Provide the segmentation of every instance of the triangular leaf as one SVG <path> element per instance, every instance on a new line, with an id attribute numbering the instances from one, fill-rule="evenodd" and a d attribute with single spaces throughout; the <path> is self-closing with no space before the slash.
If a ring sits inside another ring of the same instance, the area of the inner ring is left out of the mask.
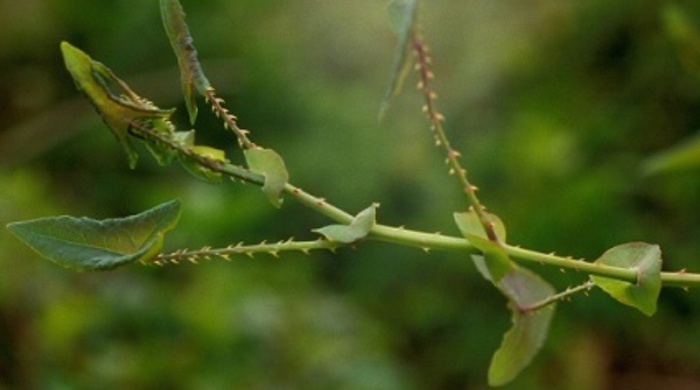
<path id="1" fill-rule="evenodd" d="M 212 88 L 201 67 L 190 31 L 185 21 L 185 14 L 183 8 L 178 0 L 160 0 L 160 4 L 162 20 L 167 34 L 178 61 L 179 67 L 181 74 L 181 81 L 186 104 L 192 125 L 196 120 L 198 110 L 197 107 L 194 94 L 195 90 L 205 96 Z"/>
<path id="2" fill-rule="evenodd" d="M 110 269 L 136 261 L 147 261 L 159 253 L 162 247 L 164 235 L 175 227 L 180 215 L 180 202 L 175 200 L 163 204 L 139 214 L 124 218 L 97 220 L 84 217 L 80 218 L 65 216 L 46 218 L 12 223 L 7 226 L 17 237 L 43 257 L 65 267 L 82 271 Z"/>
<path id="3" fill-rule="evenodd" d="M 596 276 L 591 276 L 592 281 L 608 294 L 620 302 L 638 309 L 647 316 L 651 316 L 656 312 L 657 302 L 661 288 L 661 268 L 662 260 L 660 246 L 639 242 L 625 244 L 611 248 L 594 263 L 636 270 L 638 277 L 637 283 L 633 283 Z"/>
<path id="4" fill-rule="evenodd" d="M 488 240 L 478 216 L 472 209 L 471 211 L 462 213 L 455 213 L 454 218 L 457 225 L 464 236 L 474 247 L 483 253 L 484 257 L 485 266 L 489 275 L 488 280 L 498 283 L 511 269 L 513 264 L 506 253 L 503 247 L 498 243 Z M 493 226 L 499 240 L 505 241 L 506 237 L 506 230 L 504 225 L 500 218 L 494 214 L 486 213 L 486 217 Z"/>
<path id="5" fill-rule="evenodd" d="M 516 377 L 531 361 L 540 349 L 546 339 L 554 312 L 554 305 L 550 305 L 544 308 L 534 311 L 523 311 L 526 307 L 543 300 L 556 293 L 554 288 L 536 274 L 526 269 L 517 267 L 507 274 L 499 284 L 499 288 L 509 297 L 513 326 L 504 336 L 501 346 L 493 355 L 488 374 L 488 381 L 491 386 L 498 386 L 506 384 Z"/>
<path id="6" fill-rule="evenodd" d="M 322 235 L 328 240 L 348 244 L 358 241 L 366 237 L 374 226 L 376 222 L 376 209 L 378 208 L 378 204 L 374 204 L 358 214 L 349 225 L 330 225 L 313 231 Z"/>
<path id="7" fill-rule="evenodd" d="M 245 157 L 249 168 L 253 173 L 257 173 L 263 175 L 265 179 L 262 189 L 268 196 L 272 204 L 276 207 L 281 207 L 283 201 L 282 196 L 283 191 L 289 180 L 289 175 L 283 160 L 276 152 L 270 149 L 255 148 L 244 150 Z"/>
<path id="8" fill-rule="evenodd" d="M 91 102 L 122 147 L 127 155 L 130 167 L 134 169 L 138 156 L 133 144 L 130 131 L 135 123 L 156 123 L 157 130 L 169 133 L 174 130 L 169 120 L 174 110 L 162 110 L 149 101 L 139 96 L 134 92 L 108 68 L 103 64 L 94 60 L 85 53 L 67 42 L 61 42 L 61 49 L 65 64 L 77 87 Z M 117 94 L 110 89 L 110 84 L 119 90 Z M 155 152 L 156 157 L 160 159 L 160 152 Z"/>
<path id="9" fill-rule="evenodd" d="M 414 32 L 417 16 L 418 0 L 393 0 L 389 6 L 389 14 L 392 27 L 399 39 L 391 75 L 391 80 L 384 97 L 381 107 L 379 116 L 380 120 L 384 115 L 392 98 L 400 93 L 404 81 L 411 69 L 411 59 L 410 55 L 411 47 L 411 41 Z"/>
<path id="10" fill-rule="evenodd" d="M 514 379 L 532 360 L 542 346 L 547 336 L 555 308 L 555 304 L 533 311 L 527 309 L 533 305 L 555 294 L 554 288 L 548 283 L 536 274 L 526 269 L 514 265 L 497 285 L 500 291 L 507 297 L 512 315 L 512 328 L 505 334 L 501 345 L 493 356 L 488 373 L 488 383 L 492 386 L 499 386 L 504 385 Z M 477 267 L 488 280 L 490 277 L 483 261 L 476 256 Z"/>

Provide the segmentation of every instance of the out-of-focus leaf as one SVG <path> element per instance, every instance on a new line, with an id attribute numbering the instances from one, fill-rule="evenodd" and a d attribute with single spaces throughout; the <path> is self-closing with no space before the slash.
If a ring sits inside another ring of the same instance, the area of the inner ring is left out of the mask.
<path id="1" fill-rule="evenodd" d="M 393 68 L 391 74 L 391 80 L 381 105 L 379 117 L 381 120 L 389 106 L 391 99 L 399 94 L 402 88 L 404 80 L 410 72 L 411 68 L 411 42 L 414 33 L 417 16 L 418 0 L 393 0 L 389 6 L 389 14 L 392 27 L 399 39 L 398 45 L 396 51 Z"/>
<path id="2" fill-rule="evenodd" d="M 131 168 L 135 167 L 138 157 L 132 141 L 130 131 L 135 123 L 148 124 L 156 123 L 161 131 L 171 132 L 175 130 L 169 120 L 174 110 L 162 110 L 149 101 L 139 96 L 135 93 L 105 65 L 94 60 L 81 50 L 64 41 L 60 44 L 65 64 L 77 87 L 91 102 L 115 137 L 122 146 L 127 156 Z M 153 153 L 160 161 L 162 156 L 159 150 Z M 119 95 L 110 89 L 110 85 L 119 89 Z"/>
<path id="3" fill-rule="evenodd" d="M 695 136 L 653 156 L 646 160 L 642 168 L 645 174 L 650 175 L 674 171 L 693 169 L 700 167 L 700 135 Z"/>
<path id="4" fill-rule="evenodd" d="M 471 211 L 463 213 L 454 213 L 454 219 L 459 229 L 467 240 L 484 254 L 483 258 L 489 274 L 489 280 L 498 283 L 512 268 L 513 264 L 500 244 L 487 239 L 486 235 L 478 216 L 472 209 Z M 506 230 L 504 225 L 500 218 L 493 214 L 487 213 L 485 217 L 493 224 L 496 234 L 500 240 L 505 241 L 506 237 Z"/>
<path id="5" fill-rule="evenodd" d="M 552 304 L 534 311 L 527 309 L 531 306 L 555 294 L 555 289 L 538 275 L 526 269 L 514 265 L 497 285 L 499 289 L 508 299 L 510 309 L 512 313 L 512 328 L 505 334 L 501 345 L 492 358 L 488 373 L 488 383 L 492 386 L 498 386 L 505 385 L 516 377 L 532 360 L 542 346 L 547 336 L 556 305 Z M 484 276 L 488 279 L 487 269 L 482 265 L 478 267 Z"/>
<path id="6" fill-rule="evenodd" d="M 253 149 L 246 149 L 244 152 L 248 166 L 252 172 L 260 174 L 266 178 L 262 189 L 268 196 L 272 204 L 276 207 L 281 207 L 283 201 L 282 196 L 283 191 L 289 179 L 289 175 L 283 160 L 276 152 L 270 149 L 255 148 Z"/>
<path id="7" fill-rule="evenodd" d="M 139 214 L 124 218 L 97 220 L 84 217 L 80 218 L 68 216 L 53 217 L 12 223 L 7 226 L 17 237 L 43 257 L 65 267 L 82 271 L 110 269 L 136 261 L 147 261 L 159 253 L 162 247 L 165 234 L 174 228 L 180 216 L 180 202 L 175 200 L 163 204 Z"/>
<path id="8" fill-rule="evenodd" d="M 620 302 L 638 309 L 647 316 L 652 316 L 656 311 L 657 303 L 661 288 L 661 268 L 662 260 L 659 246 L 640 242 L 624 244 L 613 248 L 603 254 L 595 263 L 631 269 L 635 270 L 638 276 L 636 284 L 597 276 L 591 276 L 592 281 L 596 283 L 601 289 Z"/>
<path id="9" fill-rule="evenodd" d="M 222 174 L 208 168 L 195 159 L 185 155 L 180 155 L 180 160 L 184 168 L 194 176 L 204 181 L 215 183 L 221 181 Z M 201 145 L 197 145 L 195 146 L 190 146 L 190 150 L 197 155 L 216 162 L 227 163 L 228 161 L 223 150 Z M 193 142 L 193 140 L 189 140 L 186 142 Z"/>
<path id="10" fill-rule="evenodd" d="M 212 88 L 210 83 L 203 71 L 197 56 L 197 52 L 190 32 L 185 20 L 185 14 L 183 8 L 178 0 L 160 0 L 161 15 L 165 29 L 178 61 L 181 77 L 183 92 L 191 123 L 193 124 L 196 120 L 198 109 L 196 103 L 194 94 L 195 90 L 205 96 Z"/>
<path id="11" fill-rule="evenodd" d="M 322 235 L 328 240 L 348 244 L 358 241 L 366 237 L 376 222 L 376 210 L 379 204 L 374 204 L 358 214 L 349 225 L 330 225 L 313 231 Z"/>

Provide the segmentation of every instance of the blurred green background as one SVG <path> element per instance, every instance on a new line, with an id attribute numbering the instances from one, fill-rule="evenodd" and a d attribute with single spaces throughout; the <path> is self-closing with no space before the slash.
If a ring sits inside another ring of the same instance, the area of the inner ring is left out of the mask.
<path id="1" fill-rule="evenodd" d="M 44 262 L 0 228 L 0 388 L 83 389 L 100 388 L 251 389 L 484 389 L 489 360 L 510 322 L 503 298 L 477 275 L 468 257 L 453 253 L 430 253 L 373 242 L 333 254 L 317 253 L 154 268 L 134 266 L 105 273 L 75 273 Z M 446 126 L 486 204 L 507 222 L 510 241 L 531 248 L 593 259 L 615 244 L 639 240 L 661 244 L 667 270 L 700 270 L 700 172 L 694 170 L 649 178 L 640 174 L 640 165 L 652 154 L 691 136 L 700 126 L 700 4 L 691 1 L 435 0 L 423 3 L 424 36 L 431 43 L 440 108 L 447 118 Z M 411 78 L 381 124 L 376 119 L 391 67 L 395 43 L 386 14 L 387 1 L 247 0 L 182 1 L 206 71 L 252 138 L 284 155 L 294 183 L 354 213 L 378 201 L 381 222 L 457 235 L 450 213 L 465 207 L 458 188 L 446 171 L 420 108 L 423 101 Z M 169 250 L 268 240 L 315 238 L 310 230 L 330 222 L 288 199 L 281 211 L 272 208 L 258 188 L 239 184 L 208 185 L 191 178 L 178 167 L 160 168 L 144 154 L 136 171 L 129 170 L 120 147 L 73 85 L 59 55 L 58 42 L 66 39 L 112 68 L 138 92 L 162 107 L 177 106 L 176 122 L 184 129 L 187 123 L 174 56 L 162 30 L 156 1 L 33 0 L 0 2 L 0 223 L 58 214 L 88 215 L 99 219 L 133 214 L 175 197 L 184 203 L 182 223 L 168 238 Z M 662 291 L 659 313 L 652 320 L 596 291 L 560 305 L 547 343 L 532 364 L 508 389 L 700 389 L 700 292 L 668 289 Z M 233 139 L 201 104 L 199 141 L 227 149 L 240 162 Z M 559 289 L 578 282 L 583 276 L 538 268 Z"/>

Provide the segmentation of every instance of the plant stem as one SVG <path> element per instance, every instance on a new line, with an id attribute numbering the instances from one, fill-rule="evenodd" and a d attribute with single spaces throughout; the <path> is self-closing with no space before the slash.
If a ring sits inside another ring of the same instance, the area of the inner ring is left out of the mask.
<path id="1" fill-rule="evenodd" d="M 437 95 L 431 85 L 431 81 L 434 77 L 433 73 L 429 70 L 430 59 L 427 47 L 421 40 L 418 35 L 414 34 L 413 39 L 413 45 L 417 58 L 417 68 L 420 74 L 420 80 L 418 88 L 423 91 L 425 98 L 425 104 L 424 109 L 431 123 L 431 128 L 435 136 L 436 145 L 441 146 L 445 149 L 447 156 L 447 161 L 450 166 L 450 173 L 456 176 L 469 203 L 476 214 L 489 240 L 494 242 L 499 243 L 499 238 L 496 234 L 493 223 L 488 218 L 485 211 L 485 207 L 481 203 L 476 194 L 478 188 L 470 183 L 467 177 L 467 171 L 462 166 L 459 161 L 460 153 L 452 147 L 442 125 L 445 119 L 443 115 L 436 109 L 435 102 Z"/>
<path id="2" fill-rule="evenodd" d="M 534 263 L 566 269 L 572 269 L 583 273 L 636 283 L 637 275 L 635 270 L 598 264 L 535 251 L 501 243 L 508 256 L 522 263 Z M 426 250 L 434 249 L 456 251 L 472 254 L 480 252 L 464 238 L 424 232 L 378 224 L 370 230 L 369 239 L 416 247 Z M 264 177 L 237 166 L 210 159 L 195 153 L 187 146 L 177 142 L 139 122 L 131 124 L 142 136 L 156 140 L 193 159 L 206 168 L 259 186 L 264 185 Z M 339 223 L 349 224 L 355 217 L 323 199 L 310 194 L 290 184 L 285 184 L 284 192 L 309 208 L 313 209 Z M 665 286 L 682 287 L 700 287 L 700 274 L 681 272 L 661 272 L 661 279 Z"/>
<path id="3" fill-rule="evenodd" d="M 563 300 L 575 294 L 583 291 L 587 291 L 595 287 L 595 283 L 591 281 L 588 281 L 576 287 L 568 288 L 562 292 L 551 296 L 541 301 L 520 309 L 521 311 L 526 312 L 533 312 L 538 310 L 558 301 Z"/>

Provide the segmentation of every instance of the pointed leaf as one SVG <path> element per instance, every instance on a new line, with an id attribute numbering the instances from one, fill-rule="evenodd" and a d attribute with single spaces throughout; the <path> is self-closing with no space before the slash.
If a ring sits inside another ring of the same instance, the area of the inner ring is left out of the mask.
<path id="1" fill-rule="evenodd" d="M 168 121 L 174 110 L 162 110 L 149 101 L 139 96 L 135 93 L 105 65 L 94 60 L 85 53 L 67 42 L 61 42 L 61 49 L 65 64 L 77 87 L 91 102 L 126 153 L 131 168 L 135 167 L 138 157 L 130 135 L 134 123 L 149 123 L 153 121 L 160 121 L 159 128 L 164 131 L 173 131 L 172 124 Z M 118 89 L 120 93 L 115 93 L 110 88 L 110 84 Z"/>
<path id="2" fill-rule="evenodd" d="M 509 307 L 512 313 L 512 327 L 504 336 L 500 347 L 493 356 L 488 373 L 488 383 L 492 386 L 499 386 L 504 385 L 514 379 L 532 360 L 542 346 L 547 336 L 555 308 L 553 304 L 535 311 L 527 309 L 533 305 L 555 294 L 554 288 L 548 283 L 536 274 L 524 268 L 515 266 L 511 270 L 497 285 L 498 289 L 509 299 Z M 485 268 L 479 268 L 483 272 Z"/>
<path id="3" fill-rule="evenodd" d="M 196 120 L 198 110 L 194 94 L 195 90 L 205 96 L 212 88 L 202 69 L 201 65 L 197 57 L 197 52 L 189 29 L 185 21 L 185 14 L 183 8 L 178 0 L 160 0 L 161 13 L 163 24 L 173 49 L 177 58 L 181 75 L 181 82 L 190 119 L 192 125 Z"/>
<path id="4" fill-rule="evenodd" d="M 499 243 L 493 242 L 487 239 L 480 220 L 476 213 L 473 210 L 465 213 L 455 213 L 454 218 L 457 225 L 464 236 L 474 247 L 483 253 L 484 264 L 489 275 L 488 280 L 497 283 L 512 269 L 513 264 L 503 248 Z M 493 224 L 496 234 L 500 240 L 506 240 L 506 232 L 504 224 L 499 217 L 493 214 L 487 213 L 485 217 Z"/>
<path id="5" fill-rule="evenodd" d="M 376 222 L 376 210 L 379 206 L 376 203 L 358 214 L 349 225 L 330 225 L 313 231 L 322 235 L 328 240 L 348 244 L 353 243 L 366 237 L 374 226 Z"/>
<path id="6" fill-rule="evenodd" d="M 661 288 L 661 268 L 662 260 L 659 246 L 645 243 L 628 243 L 613 248 L 604 253 L 595 263 L 631 269 L 635 270 L 638 276 L 636 284 L 597 276 L 591 276 L 592 281 L 596 283 L 601 289 L 620 302 L 638 309 L 647 316 L 651 316 L 655 313 Z"/>
<path id="7" fill-rule="evenodd" d="M 65 216 L 46 218 L 12 223 L 7 226 L 12 233 L 43 257 L 65 267 L 82 271 L 110 269 L 136 261 L 146 261 L 158 254 L 163 244 L 164 235 L 175 227 L 180 215 L 180 202 L 175 200 L 163 204 L 139 214 L 125 218 L 109 219 L 99 221 L 84 217 L 80 218 Z"/>
<path id="8" fill-rule="evenodd" d="M 289 180 L 289 175 L 283 160 L 276 152 L 270 149 L 254 148 L 256 149 L 246 149 L 244 152 L 246 160 L 251 171 L 263 175 L 265 179 L 262 189 L 268 196 L 272 204 L 276 207 L 281 207 L 283 201 L 282 196 L 283 191 Z"/>
<path id="9" fill-rule="evenodd" d="M 411 68 L 411 60 L 410 56 L 411 46 L 411 41 L 414 32 L 417 16 L 418 0 L 393 0 L 389 6 L 389 14 L 392 27 L 399 39 L 391 75 L 391 80 L 384 97 L 381 107 L 379 116 L 380 120 L 384 115 L 392 98 L 396 96 L 400 93 L 404 81 L 410 72 Z"/>

